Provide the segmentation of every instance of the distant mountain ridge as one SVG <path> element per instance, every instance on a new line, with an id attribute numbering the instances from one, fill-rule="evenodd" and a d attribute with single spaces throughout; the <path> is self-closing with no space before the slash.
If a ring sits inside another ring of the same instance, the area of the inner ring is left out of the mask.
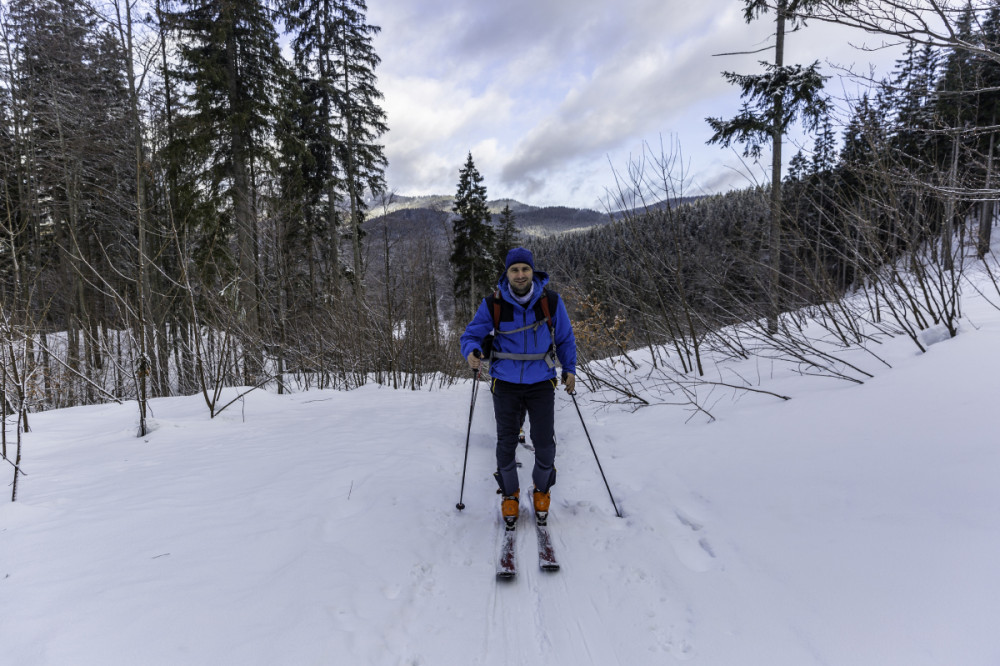
<path id="1" fill-rule="evenodd" d="M 514 214 L 516 226 L 525 234 L 532 236 L 547 236 L 583 230 L 610 223 L 608 214 L 592 210 L 560 206 L 540 207 L 522 203 L 513 199 L 496 199 L 486 202 L 491 214 L 496 218 L 508 204 Z M 393 195 L 383 200 L 369 201 L 369 221 L 374 222 L 382 220 L 393 226 L 431 219 L 450 219 L 454 217 L 452 210 L 454 195 L 401 196 Z"/>
<path id="2" fill-rule="evenodd" d="M 378 198 L 368 202 L 373 217 L 403 209 L 425 208 L 450 212 L 454 202 L 454 195 L 430 195 L 408 196 L 393 194 L 386 197 L 387 203 Z M 525 204 L 513 199 L 505 198 L 491 200 L 486 202 L 492 214 L 497 214 L 508 204 L 515 213 L 532 210 L 538 210 L 542 207 Z"/>

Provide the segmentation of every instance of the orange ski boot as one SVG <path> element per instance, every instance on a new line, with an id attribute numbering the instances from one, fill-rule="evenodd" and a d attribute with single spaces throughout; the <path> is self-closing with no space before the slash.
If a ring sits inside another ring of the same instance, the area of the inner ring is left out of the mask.
<path id="1" fill-rule="evenodd" d="M 513 495 L 502 497 L 502 502 L 501 509 L 503 519 L 508 529 L 512 529 L 516 523 L 519 515 L 519 491 L 515 491 Z"/>
<path id="2" fill-rule="evenodd" d="M 536 488 L 533 491 L 533 501 L 536 520 L 539 525 L 546 525 L 547 517 L 550 505 L 550 493 L 541 491 Z"/>

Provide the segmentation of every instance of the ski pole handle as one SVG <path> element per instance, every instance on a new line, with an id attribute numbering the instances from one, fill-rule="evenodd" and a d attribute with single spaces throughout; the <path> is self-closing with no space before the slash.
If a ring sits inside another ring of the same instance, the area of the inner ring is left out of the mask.
<path id="1" fill-rule="evenodd" d="M 569 387 L 568 384 L 570 373 L 563 371 L 561 375 L 562 384 L 567 385 L 566 392 L 571 396 L 576 396 L 575 383 L 575 377 L 574 379 L 574 383 L 572 388 Z"/>
<path id="2" fill-rule="evenodd" d="M 472 351 L 472 356 L 478 359 L 482 360 L 482 354 L 480 350 L 476 349 Z M 477 380 L 480 372 L 480 367 L 472 367 L 474 377 L 475 377 Z M 470 364 L 471 366 L 471 359 Z"/>

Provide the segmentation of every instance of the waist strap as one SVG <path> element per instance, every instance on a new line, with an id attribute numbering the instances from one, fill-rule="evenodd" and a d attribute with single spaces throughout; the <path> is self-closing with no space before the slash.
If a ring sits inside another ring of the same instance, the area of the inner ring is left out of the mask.
<path id="1" fill-rule="evenodd" d="M 527 361 L 544 360 L 549 368 L 556 368 L 558 364 L 558 360 L 554 348 L 550 348 L 547 352 L 543 353 L 529 354 L 523 354 L 493 351 L 491 354 L 491 360 L 512 360 Z"/>
<path id="2" fill-rule="evenodd" d="M 495 359 L 520 360 L 541 360 L 547 357 L 549 353 L 525 354 L 498 352 L 493 352 L 492 357 Z"/>

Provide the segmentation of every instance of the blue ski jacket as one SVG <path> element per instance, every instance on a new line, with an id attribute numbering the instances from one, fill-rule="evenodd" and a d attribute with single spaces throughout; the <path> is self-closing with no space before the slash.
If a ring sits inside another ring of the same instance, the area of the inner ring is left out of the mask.
<path id="1" fill-rule="evenodd" d="M 549 280 L 546 272 L 534 271 L 534 292 L 530 302 L 522 306 L 511 294 L 509 282 L 506 275 L 502 276 L 497 286 L 501 298 L 513 307 L 513 319 L 505 322 L 502 315 L 493 344 L 493 351 L 518 354 L 545 354 L 554 343 L 556 354 L 564 372 L 576 374 L 576 345 L 571 323 L 562 298 L 558 298 L 554 311 L 550 313 L 554 327 L 554 341 L 544 318 L 536 314 L 535 306 Z M 530 384 L 555 379 L 558 372 L 543 359 L 535 360 L 493 359 L 490 364 L 490 375 L 494 378 L 513 383 Z M 466 358 L 475 350 L 482 352 L 483 339 L 494 329 L 492 312 L 485 297 L 460 339 L 462 356 Z M 509 335 L 501 333 L 531 326 L 537 321 L 538 325 Z"/>

